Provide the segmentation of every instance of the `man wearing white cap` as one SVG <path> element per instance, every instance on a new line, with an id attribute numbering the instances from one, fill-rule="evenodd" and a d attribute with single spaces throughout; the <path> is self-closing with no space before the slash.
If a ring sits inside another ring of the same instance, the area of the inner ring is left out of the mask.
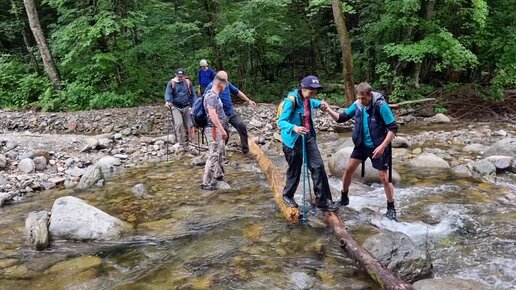
<path id="1" fill-rule="evenodd" d="M 212 82 L 215 77 L 216 73 L 215 71 L 208 66 L 208 61 L 204 59 L 200 61 L 200 68 L 198 72 L 199 89 L 200 95 L 203 95 L 207 86 Z"/>

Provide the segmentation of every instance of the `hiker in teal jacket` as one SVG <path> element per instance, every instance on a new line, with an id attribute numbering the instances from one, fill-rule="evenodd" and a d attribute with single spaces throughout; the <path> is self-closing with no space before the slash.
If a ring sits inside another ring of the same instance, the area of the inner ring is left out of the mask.
<path id="1" fill-rule="evenodd" d="M 317 146 L 316 139 L 316 134 L 313 119 L 315 109 L 319 109 L 325 102 L 313 99 L 318 92 L 322 88 L 316 76 L 307 76 L 302 80 L 300 88 L 290 92 L 288 97 L 285 100 L 278 121 L 278 126 L 281 130 L 281 134 L 283 142 L 283 150 L 287 162 L 289 166 L 286 175 L 286 185 L 283 191 L 283 200 L 286 205 L 290 207 L 299 207 L 294 199 L 294 195 L 297 189 L 302 171 L 303 162 L 302 141 L 301 135 L 304 135 L 307 163 L 312 177 L 316 199 L 316 207 L 328 211 L 335 211 L 339 208 L 338 204 L 333 203 L 327 176 L 325 171 L 324 164 Z M 295 96 L 295 102 L 291 101 L 291 96 Z"/>

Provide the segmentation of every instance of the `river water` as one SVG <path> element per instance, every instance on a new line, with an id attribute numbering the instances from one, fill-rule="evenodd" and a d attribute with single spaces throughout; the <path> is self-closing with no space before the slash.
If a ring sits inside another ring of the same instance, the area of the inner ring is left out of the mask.
<path id="1" fill-rule="evenodd" d="M 293 289 L 303 286 L 313 289 L 378 289 L 377 285 L 347 257 L 321 221 L 321 213 L 308 225 L 290 225 L 283 220 L 274 202 L 266 180 L 254 163 L 236 154 L 230 155 L 231 165 L 227 167 L 226 178 L 233 189 L 205 192 L 200 190 L 199 183 L 203 168 L 190 166 L 187 158 L 171 163 L 150 164 L 142 167 L 129 169 L 104 187 L 78 192 L 61 190 L 44 192 L 20 203 L 0 208 L 0 289 Z M 428 251 L 433 260 L 435 277 L 458 277 L 482 281 L 496 289 L 516 289 L 516 208 L 514 204 L 501 202 L 499 197 L 516 192 L 514 175 L 501 178 L 494 184 L 452 179 L 446 174 L 438 173 L 416 174 L 408 168 L 398 167 L 403 182 L 396 190 L 396 200 L 400 216 L 400 223 L 374 217 L 367 222 L 377 227 L 404 232 Z M 57 241 L 47 251 L 35 252 L 25 245 L 24 222 L 29 211 L 50 210 L 54 199 L 67 195 L 74 195 L 101 209 L 135 225 L 135 234 L 116 242 L 81 243 Z M 385 198 L 381 187 L 354 184 L 355 191 L 350 195 L 350 208 L 340 211 L 347 219 L 367 210 L 377 212 L 385 209 Z M 360 242 L 377 230 L 370 225 L 350 220 L 350 231 Z M 145 183 L 149 188 L 152 198 L 136 199 L 130 189 L 137 183 Z M 340 189 L 340 180 L 331 177 L 331 185 Z"/>

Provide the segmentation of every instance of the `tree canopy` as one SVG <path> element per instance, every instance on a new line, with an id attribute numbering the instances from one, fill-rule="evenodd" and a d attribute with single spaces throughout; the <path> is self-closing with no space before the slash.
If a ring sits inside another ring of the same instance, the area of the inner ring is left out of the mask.
<path id="1" fill-rule="evenodd" d="M 61 78 L 61 89 L 54 88 L 43 68 L 43 64 L 22 0 L 0 0 L 0 108 L 36 107 L 45 110 L 76 110 L 111 107 L 133 106 L 162 100 L 166 83 L 178 67 L 183 67 L 196 84 L 200 59 L 207 59 L 214 68 L 227 70 L 231 81 L 256 99 L 263 101 L 277 101 L 306 74 L 317 74 L 324 84 L 340 84 L 344 83 L 342 54 L 330 0 L 174 0 L 124 0 L 35 0 L 42 29 Z M 516 13 L 512 0 L 349 0 L 341 3 L 351 43 L 354 82 L 369 81 L 376 88 L 386 90 L 394 100 L 406 100 L 425 96 L 435 89 L 453 84 L 477 84 L 486 98 L 502 98 L 504 89 L 516 85 Z M 335 93 L 335 100 L 342 104 L 344 89 L 332 90 L 330 85 L 327 94 Z"/>

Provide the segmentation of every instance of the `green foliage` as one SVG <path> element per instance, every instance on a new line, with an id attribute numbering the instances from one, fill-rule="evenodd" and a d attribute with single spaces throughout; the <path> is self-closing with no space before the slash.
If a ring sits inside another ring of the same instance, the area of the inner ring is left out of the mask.
<path id="1" fill-rule="evenodd" d="M 36 107 L 51 111 L 133 106 L 145 103 L 162 101 L 166 83 L 178 67 L 184 68 L 196 85 L 199 59 L 207 59 L 214 68 L 228 71 L 230 80 L 252 98 L 259 101 L 275 102 L 283 98 L 289 89 L 297 86 L 301 78 L 309 74 L 318 75 L 323 83 L 342 84 L 342 69 L 341 50 L 334 23 L 330 0 L 205 0 L 177 1 L 151 0 L 145 1 L 129 0 L 125 1 L 45 0 L 37 3 L 43 28 L 62 79 L 63 89 L 57 92 L 52 89 L 47 79 L 21 3 L 8 0 L 0 1 L 0 107 Z M 505 88 L 516 86 L 516 37 L 514 0 L 463 0 L 441 1 L 401 0 L 341 0 L 341 7 L 346 17 L 352 43 L 355 82 L 368 81 L 377 89 L 384 89 L 389 95 L 390 103 L 424 97 L 437 88 L 446 87 L 450 82 L 478 83 L 486 86 L 478 90 L 487 98 L 502 99 Z M 342 90 L 329 91 L 319 97 L 341 105 L 344 99 Z"/>
<path id="2" fill-rule="evenodd" d="M 0 108 L 16 108 L 25 107 L 36 100 L 39 95 L 43 93 L 46 89 L 50 87 L 50 84 L 46 78 L 38 76 L 36 73 L 31 72 L 31 68 L 29 64 L 19 57 L 6 55 L 2 55 L 0 58 Z"/>

